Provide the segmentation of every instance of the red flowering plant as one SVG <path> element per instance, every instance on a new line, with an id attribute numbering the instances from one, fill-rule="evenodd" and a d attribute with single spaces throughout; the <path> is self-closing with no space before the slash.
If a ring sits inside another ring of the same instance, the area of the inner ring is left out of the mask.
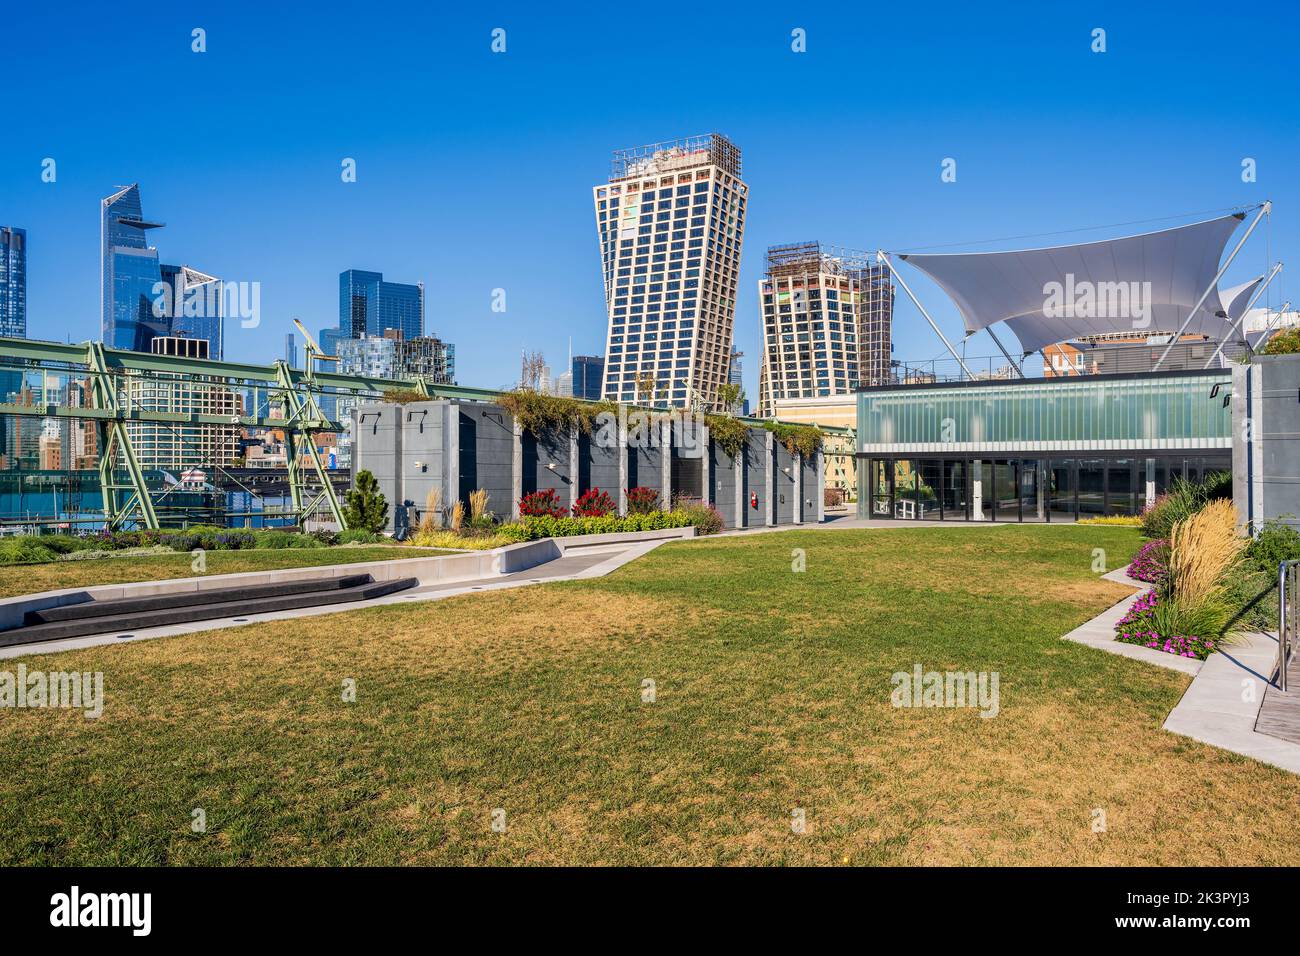
<path id="1" fill-rule="evenodd" d="M 609 495 L 598 488 L 591 488 L 582 494 L 572 508 L 573 516 L 578 517 L 601 517 L 616 511 L 616 504 Z"/>
<path id="2" fill-rule="evenodd" d="M 659 509 L 659 500 L 660 496 L 657 490 L 647 487 L 639 486 L 627 490 L 628 508 L 629 514 L 646 514 Z"/>
<path id="3" fill-rule="evenodd" d="M 561 504 L 554 489 L 547 489 L 526 495 L 520 499 L 519 508 L 522 517 L 541 517 L 546 516 L 560 518 L 568 516 L 568 508 Z"/>

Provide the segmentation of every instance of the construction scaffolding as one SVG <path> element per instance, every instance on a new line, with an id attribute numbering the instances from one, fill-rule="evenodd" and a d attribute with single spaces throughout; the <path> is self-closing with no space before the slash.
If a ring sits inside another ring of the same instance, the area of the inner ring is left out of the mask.
<path id="1" fill-rule="evenodd" d="M 875 263 L 872 253 L 810 241 L 771 246 L 768 250 L 768 271 L 762 285 L 763 303 L 764 352 L 760 373 L 760 414 L 771 415 L 777 399 L 818 397 L 849 392 L 859 385 L 887 384 L 890 380 L 891 336 L 894 290 L 888 268 Z M 849 349 L 847 331 L 853 331 L 853 346 Z"/>
<path id="2" fill-rule="evenodd" d="M 615 182 L 623 179 L 671 173 L 700 166 L 713 165 L 737 179 L 741 174 L 741 156 L 739 147 L 717 132 L 615 151 L 612 158 L 610 182 Z"/>

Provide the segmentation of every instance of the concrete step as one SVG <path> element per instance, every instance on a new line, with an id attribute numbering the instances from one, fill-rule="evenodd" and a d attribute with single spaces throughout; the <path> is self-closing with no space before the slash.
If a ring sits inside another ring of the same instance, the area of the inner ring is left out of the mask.
<path id="1" fill-rule="evenodd" d="M 413 587 L 419 583 L 417 577 L 375 582 L 363 574 L 364 582 L 345 587 L 335 586 L 336 579 L 318 579 L 316 590 L 247 597 L 247 589 L 225 589 L 195 593 L 216 596 L 217 600 L 194 604 L 123 610 L 122 604 L 134 605 L 145 599 L 125 599 L 90 602 L 101 613 L 31 625 L 0 632 L 0 647 L 44 642 L 82 636 L 125 632 L 205 620 L 240 617 L 263 613 L 370 600 Z"/>
<path id="2" fill-rule="evenodd" d="M 293 580 L 243 587 L 186 591 L 104 601 L 90 601 L 27 612 L 24 616 L 24 626 L 33 626 L 41 624 L 103 616 L 108 613 L 119 614 L 193 605 L 226 603 L 235 600 L 249 600 L 356 587 L 371 582 L 372 578 L 367 573 L 339 577 Z"/>

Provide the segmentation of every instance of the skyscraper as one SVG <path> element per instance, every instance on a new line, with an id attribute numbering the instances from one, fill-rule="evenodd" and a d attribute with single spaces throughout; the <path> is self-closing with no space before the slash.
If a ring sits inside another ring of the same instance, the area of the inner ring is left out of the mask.
<path id="1" fill-rule="evenodd" d="M 723 136 L 712 134 L 615 152 L 609 183 L 593 187 L 609 322 L 603 392 L 605 399 L 645 402 L 652 391 L 657 402 L 679 406 L 715 407 L 719 387 L 727 381 L 733 337 L 734 312 L 748 190 L 741 178 L 740 150 Z"/>
<path id="2" fill-rule="evenodd" d="M 596 400 L 601 399 L 605 364 L 603 356 L 574 356 L 571 362 L 572 384 L 572 397 L 581 399 Z"/>
<path id="3" fill-rule="evenodd" d="M 167 335 L 201 340 L 207 343 L 207 355 L 216 361 L 224 358 L 224 300 L 221 280 L 185 265 L 179 266 L 161 264 L 160 269 L 162 280 L 170 286 L 169 296 L 162 299 L 155 308 L 155 314 L 161 311 L 168 324 Z"/>
<path id="4" fill-rule="evenodd" d="M 220 359 L 223 354 L 222 302 L 221 283 L 217 278 L 186 266 L 161 265 L 157 249 L 147 244 L 147 232 L 164 224 L 144 219 L 138 184 L 129 185 L 101 201 L 101 338 L 108 347 L 148 352 L 153 337 L 180 336 L 207 341 L 209 356 Z"/>
<path id="5" fill-rule="evenodd" d="M 101 201 L 102 340 L 112 348 L 148 351 L 153 336 L 167 334 L 167 319 L 154 315 L 153 305 L 162 276 L 157 250 L 146 242 L 147 232 L 163 224 L 144 220 L 138 184 L 131 184 Z"/>
<path id="6" fill-rule="evenodd" d="M 759 414 L 772 415 L 776 399 L 815 397 L 846 394 L 860 384 L 883 384 L 889 382 L 893 288 L 886 266 L 874 264 L 866 254 L 835 250 L 814 241 L 769 247 L 767 275 L 758 282 L 764 334 L 760 379 Z"/>
<path id="7" fill-rule="evenodd" d="M 0 230 L 0 337 L 27 338 L 26 294 L 26 272 L 27 246 L 25 229 L 3 226 Z"/>
<path id="8" fill-rule="evenodd" d="M 344 338 L 381 337 L 387 329 L 400 330 L 404 339 L 415 339 L 424 334 L 424 284 L 407 284 L 384 281 L 382 273 L 351 269 L 340 273 L 340 293 L 339 328 Z"/>
<path id="9" fill-rule="evenodd" d="M 284 359 L 290 368 L 294 369 L 298 368 L 298 352 L 293 332 L 285 334 L 285 350 Z"/>

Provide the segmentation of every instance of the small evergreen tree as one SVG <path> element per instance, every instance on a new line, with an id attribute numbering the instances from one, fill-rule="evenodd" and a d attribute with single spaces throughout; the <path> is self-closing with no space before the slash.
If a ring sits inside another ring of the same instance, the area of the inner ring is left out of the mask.
<path id="1" fill-rule="evenodd" d="M 347 492 L 344 514 L 349 530 L 364 530 L 376 533 L 382 532 L 386 528 L 389 506 L 384 495 L 380 493 L 377 480 L 369 470 L 362 470 L 356 475 L 355 487 Z"/>

